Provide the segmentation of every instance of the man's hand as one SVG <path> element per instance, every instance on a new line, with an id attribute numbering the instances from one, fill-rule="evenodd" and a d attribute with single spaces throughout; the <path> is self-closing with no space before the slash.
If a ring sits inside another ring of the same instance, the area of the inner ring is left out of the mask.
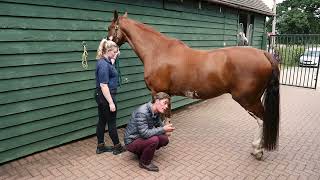
<path id="1" fill-rule="evenodd" d="M 165 132 L 172 132 L 174 129 L 175 131 L 175 129 L 172 124 L 168 124 L 163 127 Z"/>

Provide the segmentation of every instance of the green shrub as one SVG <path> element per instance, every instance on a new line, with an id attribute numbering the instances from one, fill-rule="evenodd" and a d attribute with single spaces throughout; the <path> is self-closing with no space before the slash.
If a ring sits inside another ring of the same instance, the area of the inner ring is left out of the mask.
<path id="1" fill-rule="evenodd" d="M 299 64 L 299 59 L 303 54 L 305 50 L 305 48 L 304 46 L 292 45 L 280 45 L 279 47 L 275 48 L 278 55 L 280 57 L 280 61 L 281 65 L 288 66 L 298 66 Z"/>

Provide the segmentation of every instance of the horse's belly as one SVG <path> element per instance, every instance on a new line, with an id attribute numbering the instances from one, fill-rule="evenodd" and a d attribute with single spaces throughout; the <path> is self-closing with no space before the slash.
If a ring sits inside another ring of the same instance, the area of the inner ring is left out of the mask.
<path id="1" fill-rule="evenodd" d="M 209 90 L 203 89 L 198 89 L 188 90 L 186 89 L 181 91 L 177 93 L 174 93 L 175 95 L 188 97 L 194 99 L 207 99 L 219 96 L 227 92 L 221 89 L 217 88 L 218 89 L 213 88 L 211 89 L 207 89 Z"/>

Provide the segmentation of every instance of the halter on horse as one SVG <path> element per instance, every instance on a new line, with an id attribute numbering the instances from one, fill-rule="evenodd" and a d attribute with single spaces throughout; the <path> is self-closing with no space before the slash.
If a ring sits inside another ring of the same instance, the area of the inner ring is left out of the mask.
<path id="1" fill-rule="evenodd" d="M 127 41 L 143 63 L 144 65 L 144 78 L 147 86 L 151 91 L 152 95 L 162 91 L 172 95 L 186 96 L 191 98 L 206 99 L 216 97 L 225 93 L 230 93 L 233 99 L 241 105 L 252 116 L 258 121 L 258 130 L 252 143 L 253 147 L 253 154 L 257 159 L 261 159 L 263 154 L 263 149 L 270 150 L 276 149 L 278 145 L 279 125 L 279 69 L 277 63 L 268 52 L 250 47 L 230 47 L 207 51 L 192 49 L 182 42 L 176 39 L 168 37 L 158 32 L 151 27 L 128 18 L 126 12 L 124 16 L 119 17 L 115 10 L 114 18 L 108 28 L 108 37 L 114 41 L 120 46 Z M 264 100 L 262 103 L 261 98 L 264 93 Z"/>

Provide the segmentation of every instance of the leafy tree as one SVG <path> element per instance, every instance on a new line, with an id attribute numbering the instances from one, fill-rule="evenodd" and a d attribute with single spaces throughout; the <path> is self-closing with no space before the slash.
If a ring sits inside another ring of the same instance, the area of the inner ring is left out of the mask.
<path id="1" fill-rule="evenodd" d="M 315 34 L 320 33 L 320 0 L 286 0 L 281 3 L 277 5 L 277 27 L 278 33 L 285 34 Z"/>
<path id="2" fill-rule="evenodd" d="M 272 24 L 273 18 L 268 18 L 266 22 L 267 33 L 268 32 L 272 32 Z"/>

